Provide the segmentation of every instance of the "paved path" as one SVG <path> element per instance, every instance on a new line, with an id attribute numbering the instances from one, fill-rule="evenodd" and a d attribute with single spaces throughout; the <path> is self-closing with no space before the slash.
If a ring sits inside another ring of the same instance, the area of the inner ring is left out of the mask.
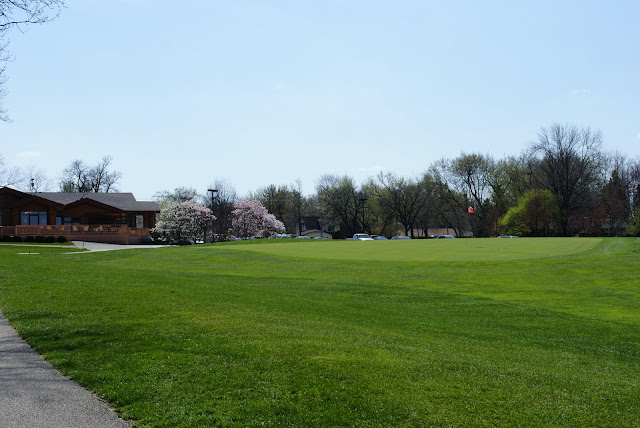
<path id="1" fill-rule="evenodd" d="M 0 311 L 0 428 L 131 428 L 130 424 L 123 420 L 95 395 L 63 376 L 34 351 L 22 340 Z M 73 241 L 75 247 L 95 251 L 103 251 L 136 248 L 155 248 L 160 246 L 148 245 L 125 245 L 107 244 Z"/>
<path id="2" fill-rule="evenodd" d="M 132 249 L 136 249 L 157 248 L 166 247 L 166 245 L 129 245 L 115 244 L 101 243 L 78 241 L 72 241 L 72 242 L 76 248 L 85 249 L 91 251 L 106 251 L 115 250 Z"/>
<path id="3" fill-rule="evenodd" d="M 8 323 L 4 316 L 0 311 L 0 428 L 130 428 L 129 424 L 121 419 L 96 396 L 63 376 L 28 346 Z"/>
<path id="4" fill-rule="evenodd" d="M 169 247 L 166 245 L 128 245 L 116 244 L 100 243 L 80 241 L 72 241 L 72 244 L 77 248 L 92 251 L 104 251 L 130 249 L 141 249 L 156 248 Z M 34 247 L 37 248 L 58 248 L 63 249 L 72 247 L 57 245 L 37 244 L 15 243 L 0 243 L 0 246 Z"/>

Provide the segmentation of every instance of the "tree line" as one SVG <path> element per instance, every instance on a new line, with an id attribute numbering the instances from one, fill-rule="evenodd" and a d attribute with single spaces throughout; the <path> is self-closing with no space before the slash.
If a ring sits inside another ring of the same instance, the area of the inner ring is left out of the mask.
<path id="1" fill-rule="evenodd" d="M 112 158 L 104 155 L 101 160 L 91 165 L 82 160 L 77 159 L 71 162 L 63 171 L 58 184 L 58 190 L 62 192 L 75 192 L 79 193 L 94 192 L 118 192 L 117 185 L 122 176 L 121 172 L 112 169 Z M 9 186 L 25 192 L 45 192 L 54 190 L 53 182 L 48 178 L 43 170 L 33 165 L 23 169 L 7 166 L 2 155 L 0 153 L 0 186 Z"/>
<path id="2" fill-rule="evenodd" d="M 452 159 L 442 159 L 432 164 L 420 177 L 407 178 L 388 172 L 379 174 L 358 187 L 349 177 L 326 176 L 321 179 L 317 188 L 318 207 L 325 218 L 344 226 L 348 234 L 359 231 L 389 235 L 399 231 L 413 237 L 430 229 L 451 228 L 459 235 L 471 234 L 477 237 L 511 234 L 521 236 L 553 236 L 638 234 L 638 223 L 640 199 L 640 162 L 618 154 L 608 154 L 604 151 L 602 132 L 557 123 L 540 130 L 537 140 L 519 155 L 500 159 L 478 153 L 463 153 Z"/>
<path id="3" fill-rule="evenodd" d="M 305 196 L 300 182 L 289 185 L 265 185 L 242 199 L 257 200 L 285 226 L 287 233 L 301 233 L 304 217 L 316 217 L 324 229 L 334 233 L 334 237 L 346 237 L 359 232 L 389 236 L 403 234 L 413 237 L 427 237 L 428 230 L 448 228 L 459 236 L 487 237 L 506 234 L 521 236 L 599 236 L 640 235 L 640 160 L 605 152 L 601 131 L 555 123 L 540 130 L 536 140 L 518 155 L 499 158 L 479 153 L 462 153 L 454 158 L 442 159 L 433 163 L 418 177 L 403 177 L 392 172 L 382 172 L 359 185 L 349 175 L 325 175 L 318 180 L 314 194 Z M 238 199 L 233 187 L 226 181 L 218 181 L 209 187 L 218 190 L 217 196 L 199 195 L 193 188 L 190 195 L 215 212 L 218 232 L 222 235 L 229 232 L 233 205 Z"/>
<path id="4" fill-rule="evenodd" d="M 360 184 L 347 175 L 324 175 L 318 180 L 313 194 L 305 195 L 300 181 L 285 185 L 267 184 L 240 198 L 232 184 L 224 179 L 215 180 L 207 187 L 212 191 L 200 193 L 195 188 L 181 187 L 156 193 L 154 197 L 162 205 L 192 201 L 210 210 L 215 219 L 208 227 L 211 232 L 225 240 L 233 231 L 233 212 L 240 200 L 257 201 L 282 224 L 287 233 L 296 234 L 302 232 L 305 218 L 314 218 L 321 227 L 339 237 L 347 237 L 359 232 L 389 236 L 403 234 L 413 237 L 426 237 L 428 230 L 448 228 L 459 236 L 487 237 L 505 234 L 523 236 L 599 236 L 640 235 L 640 161 L 618 153 L 607 153 L 603 148 L 603 137 L 601 131 L 556 123 L 540 129 L 536 140 L 518 155 L 499 158 L 479 153 L 462 153 L 454 158 L 439 159 L 418 176 L 404 177 L 392 172 L 382 172 Z M 82 192 L 115 192 L 122 174 L 111 168 L 111 158 L 106 156 L 93 165 L 75 159 L 64 171 L 58 185 L 59 191 Z M 38 191 L 52 186 L 38 169 L 22 171 L 5 167 L 0 155 L 0 184 L 13 186 L 24 191 Z"/>

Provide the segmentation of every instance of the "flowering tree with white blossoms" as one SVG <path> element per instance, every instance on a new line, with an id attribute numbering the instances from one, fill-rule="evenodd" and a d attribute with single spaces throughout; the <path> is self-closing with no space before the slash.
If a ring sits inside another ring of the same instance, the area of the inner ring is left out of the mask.
<path id="1" fill-rule="evenodd" d="M 206 234 L 207 230 L 211 230 L 212 223 L 216 218 L 210 209 L 199 204 L 192 200 L 182 202 L 169 202 L 161 211 L 157 219 L 156 226 L 152 231 L 159 234 L 167 235 L 171 238 L 179 240 L 188 239 L 194 239 L 202 237 Z"/>
<path id="2" fill-rule="evenodd" d="M 269 213 L 265 207 L 258 200 L 242 200 L 234 204 L 234 209 L 232 212 L 232 223 L 231 234 L 238 237 L 247 238 L 253 236 L 267 236 L 274 233 L 284 233 L 285 227 L 283 223 L 276 219 L 274 215 Z"/>

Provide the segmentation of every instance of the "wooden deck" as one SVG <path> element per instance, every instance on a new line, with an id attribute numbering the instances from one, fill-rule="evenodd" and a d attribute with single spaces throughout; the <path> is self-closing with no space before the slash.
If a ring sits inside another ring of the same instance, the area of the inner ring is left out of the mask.
<path id="1" fill-rule="evenodd" d="M 85 241 L 124 244 L 137 244 L 141 243 L 143 237 L 149 237 L 149 228 L 131 228 L 125 225 L 116 226 L 110 225 L 21 225 L 19 226 L 6 226 L 0 227 L 0 236 L 6 235 L 23 237 L 30 236 L 63 236 L 70 241 Z"/>

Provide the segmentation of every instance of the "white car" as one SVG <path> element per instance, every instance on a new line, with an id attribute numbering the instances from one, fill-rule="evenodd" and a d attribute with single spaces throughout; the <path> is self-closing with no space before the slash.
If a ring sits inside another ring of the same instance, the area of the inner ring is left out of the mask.
<path id="1" fill-rule="evenodd" d="M 373 240 L 370 235 L 363 233 L 357 233 L 359 234 L 354 234 L 352 239 L 355 240 L 366 241 Z"/>
<path id="2" fill-rule="evenodd" d="M 273 239 L 290 239 L 291 237 L 291 235 L 287 234 L 274 234 L 276 235 L 272 235 L 268 238 Z"/>

